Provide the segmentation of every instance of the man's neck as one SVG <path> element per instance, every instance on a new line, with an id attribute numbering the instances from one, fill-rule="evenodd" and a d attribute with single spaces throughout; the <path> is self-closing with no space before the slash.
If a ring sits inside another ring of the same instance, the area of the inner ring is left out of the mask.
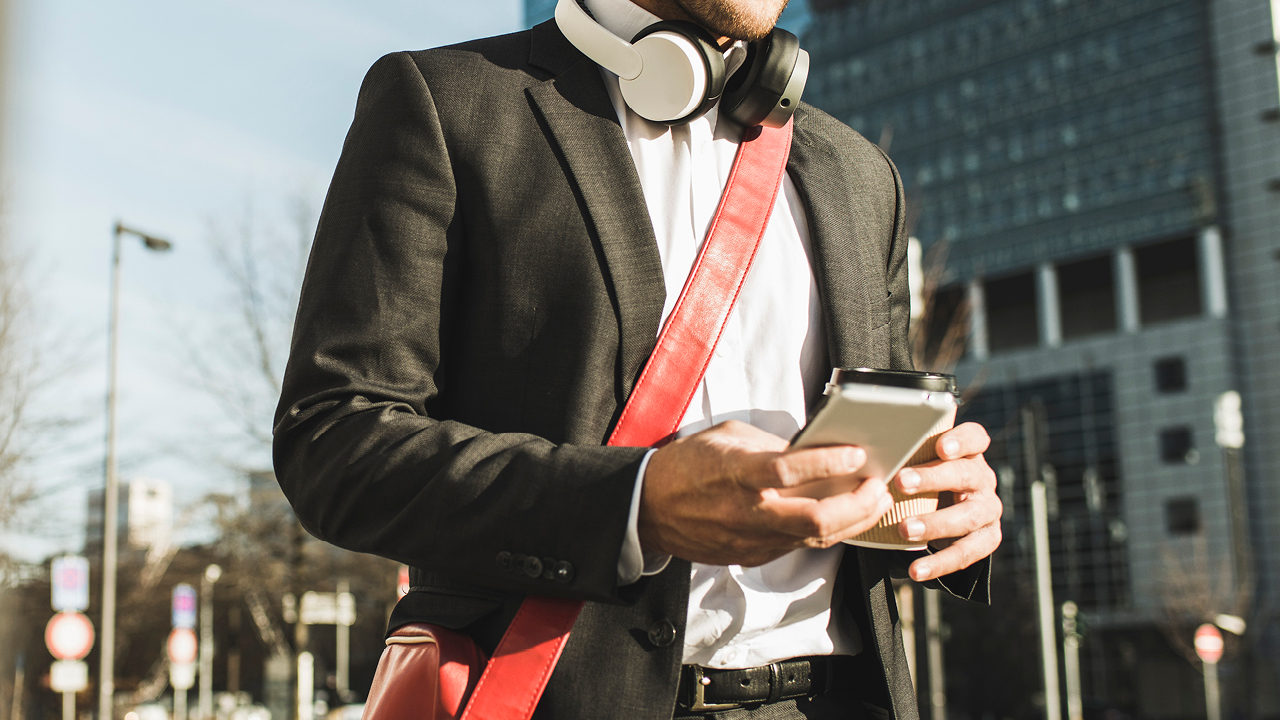
<path id="1" fill-rule="evenodd" d="M 636 5 L 664 20 L 679 20 L 686 21 L 701 25 L 698 21 L 687 13 L 683 7 L 673 0 L 630 0 Z M 716 37 L 716 41 L 722 50 L 727 48 L 733 41 L 730 37 Z"/>

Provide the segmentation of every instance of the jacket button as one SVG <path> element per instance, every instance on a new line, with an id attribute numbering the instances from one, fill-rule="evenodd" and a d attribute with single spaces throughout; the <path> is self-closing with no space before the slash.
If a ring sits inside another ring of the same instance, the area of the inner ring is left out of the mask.
<path id="1" fill-rule="evenodd" d="M 499 568 L 504 571 L 512 571 L 512 554 L 506 551 L 502 551 L 497 554 L 495 561 Z"/>
<path id="2" fill-rule="evenodd" d="M 511 556 L 511 564 L 510 571 L 518 573 L 523 571 L 526 560 L 526 556 L 522 554 L 516 553 Z"/>
<path id="3" fill-rule="evenodd" d="M 542 559 L 543 570 L 541 578 L 548 581 L 554 580 L 554 570 L 556 563 L 556 559 L 547 557 Z"/>
<path id="4" fill-rule="evenodd" d="M 537 557 L 529 556 L 524 559 L 523 570 L 526 575 L 531 578 L 537 578 L 542 574 L 543 566 L 542 562 Z"/>
<path id="5" fill-rule="evenodd" d="M 657 647 L 662 648 L 670 646 L 675 640 L 676 636 L 676 629 L 670 622 L 664 619 L 651 624 L 648 629 L 648 637 L 652 644 Z"/>
<path id="6" fill-rule="evenodd" d="M 553 579 L 558 582 L 563 583 L 567 583 L 571 582 L 574 576 L 573 566 L 568 561 L 561 561 L 556 563 L 553 572 Z"/>

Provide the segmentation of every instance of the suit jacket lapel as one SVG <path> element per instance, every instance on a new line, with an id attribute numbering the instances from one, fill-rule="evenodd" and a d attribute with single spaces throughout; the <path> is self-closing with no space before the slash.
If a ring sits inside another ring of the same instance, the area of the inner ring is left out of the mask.
<path id="1" fill-rule="evenodd" d="M 866 344 L 870 338 L 869 331 L 883 320 L 868 312 L 884 297 L 876 297 L 876 288 L 884 286 L 872 280 L 884 272 L 867 240 L 879 231 L 858 208 L 860 188 L 827 139 L 810 131 L 805 122 L 807 111 L 801 106 L 796 112 L 788 172 L 807 211 L 814 268 L 822 305 L 826 335 L 833 365 L 840 367 L 864 365 L 874 353 Z"/>
<path id="2" fill-rule="evenodd" d="M 622 130 L 597 66 L 569 44 L 552 22 L 535 27 L 531 36 L 531 64 L 552 72 L 552 77 L 526 90 L 545 124 L 548 139 L 559 153 L 584 208 L 584 214 L 603 255 L 619 320 L 620 346 L 617 383 L 625 399 L 656 342 L 665 294 L 660 256 L 639 180 Z"/>

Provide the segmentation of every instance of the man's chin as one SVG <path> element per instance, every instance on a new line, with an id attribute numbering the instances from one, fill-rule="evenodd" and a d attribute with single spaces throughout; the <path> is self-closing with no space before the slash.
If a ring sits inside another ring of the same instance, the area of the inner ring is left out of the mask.
<path id="1" fill-rule="evenodd" d="M 767 9 L 762 13 L 758 7 L 750 7 L 744 12 L 740 5 L 747 4 L 740 0 L 674 0 L 680 7 L 701 25 L 715 36 L 750 41 L 761 39 L 771 32 L 787 2 L 783 2 L 773 11 Z"/>

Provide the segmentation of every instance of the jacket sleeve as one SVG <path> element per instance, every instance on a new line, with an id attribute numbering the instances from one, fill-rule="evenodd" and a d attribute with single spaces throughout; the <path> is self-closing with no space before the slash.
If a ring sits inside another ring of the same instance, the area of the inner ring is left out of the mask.
<path id="1" fill-rule="evenodd" d="M 887 283 L 893 304 L 891 308 L 891 358 L 894 366 L 909 369 L 914 368 L 909 341 L 910 305 L 907 253 L 908 242 L 905 193 L 899 172 L 885 154 L 895 180 L 896 206 L 892 245 L 887 270 Z M 943 590 L 959 598 L 989 604 L 990 600 L 991 557 L 986 557 L 969 567 L 923 584 L 932 589 Z M 915 560 L 933 552 L 928 550 L 920 552 L 889 551 L 887 561 L 892 577 L 907 578 L 909 565 Z"/>
<path id="2" fill-rule="evenodd" d="M 275 418 L 274 462 L 279 482 L 305 528 L 315 536 L 351 550 L 377 554 L 433 572 L 506 591 L 609 601 L 615 599 L 618 560 L 637 471 L 646 449 L 556 444 L 534 435 L 490 432 L 440 416 L 441 360 L 450 336 L 448 324 L 465 313 L 456 306 L 457 258 L 466 254 L 457 201 L 456 173 L 428 84 L 412 55 L 398 54 L 382 58 L 367 75 L 319 224 L 302 291 L 281 398 Z"/>

